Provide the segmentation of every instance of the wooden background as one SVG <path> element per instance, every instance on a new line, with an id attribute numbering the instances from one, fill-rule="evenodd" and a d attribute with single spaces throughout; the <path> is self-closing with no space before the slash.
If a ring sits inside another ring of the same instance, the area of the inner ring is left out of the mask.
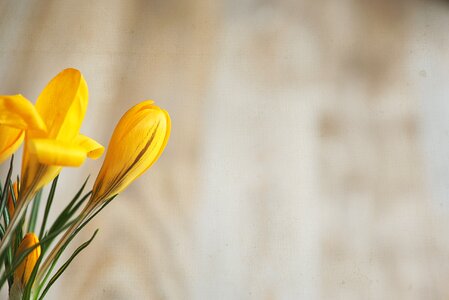
<path id="1" fill-rule="evenodd" d="M 48 299 L 440 299 L 448 299 L 449 251 L 449 120 L 449 37 L 449 8 L 444 1 L 326 1 L 186 0 L 12 1 L 0 0 L 0 94 L 21 93 L 33 101 L 50 78 L 67 66 L 82 70 L 90 89 L 90 102 L 83 131 L 106 145 L 114 125 L 127 108 L 144 99 L 153 99 L 172 114 L 173 132 L 167 150 L 157 164 L 110 205 L 77 240 L 78 245 L 97 227 L 101 228 L 97 239 L 76 261 L 49 294 Z M 59 208 L 88 174 L 97 174 L 101 161 L 91 161 L 81 168 L 63 170 Z"/>

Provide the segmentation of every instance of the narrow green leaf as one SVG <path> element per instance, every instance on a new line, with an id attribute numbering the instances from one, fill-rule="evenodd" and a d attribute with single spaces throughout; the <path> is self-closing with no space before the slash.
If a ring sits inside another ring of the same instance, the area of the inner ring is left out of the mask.
<path id="1" fill-rule="evenodd" d="M 73 205 L 68 205 L 60 214 L 54 222 L 50 228 L 49 232 L 65 224 L 74 214 L 79 208 L 89 197 L 91 195 L 91 191 L 85 195 L 76 203 Z"/>
<path id="2" fill-rule="evenodd" d="M 14 238 L 16 239 L 16 241 L 15 245 L 18 245 L 17 238 L 17 233 L 20 227 L 22 226 L 19 225 L 16 230 L 16 233 L 12 240 L 11 244 L 7 246 L 6 250 L 5 269 L 11 266 L 13 260 L 14 252 Z M 12 201 L 15 208 L 17 201 L 16 196 L 13 189 L 13 185 L 11 180 L 9 180 L 9 188 L 8 186 L 9 191 L 7 194 L 11 195 Z M 6 206 L 4 212 L 4 216 L 5 224 L 9 225 L 12 216 Z M 8 280 L 8 285 L 10 289 L 13 283 L 13 277 L 9 276 L 7 280 Z"/>
<path id="3" fill-rule="evenodd" d="M 0 219 L 2 215 L 4 219 L 4 223 L 5 227 L 9 224 L 9 215 L 6 208 L 7 199 L 9 187 L 10 187 L 11 177 L 13 169 L 13 165 L 14 155 L 11 157 L 9 169 L 6 177 L 3 191 L 1 195 L 0 204 Z M 4 251 L 0 256 L 0 265 L 4 263 L 5 269 L 9 267 L 11 263 L 12 257 L 11 259 L 10 249 L 7 250 L 9 251 Z M 4 228 L 2 226 L 2 241 L 5 234 Z M 8 285 L 11 286 L 11 282 L 12 281 L 8 280 Z"/>
<path id="4" fill-rule="evenodd" d="M 3 191 L 0 204 L 0 214 L 4 216 L 2 217 L 5 217 L 5 211 L 8 193 L 9 188 L 11 180 L 11 177 L 13 169 L 13 164 L 14 156 L 13 154 L 10 161 L 10 165 L 5 182 Z M 7 226 L 6 221 L 5 219 L 5 226 Z M 8 224 L 9 222 L 9 217 L 8 219 Z"/>
<path id="5" fill-rule="evenodd" d="M 8 247 L 8 249 L 6 251 L 5 270 L 7 265 L 9 267 L 10 267 L 12 263 L 13 259 L 13 251 L 12 247 Z M 11 288 L 13 281 L 13 280 L 12 276 L 8 276 L 8 284 L 9 288 Z"/>
<path id="6" fill-rule="evenodd" d="M 70 202 L 66 207 L 61 214 L 68 213 L 66 212 L 70 211 L 75 204 L 76 202 L 82 194 L 90 176 L 90 174 L 86 179 L 83 184 L 79 190 Z M 85 195 L 83 198 L 86 197 Z"/>
<path id="7" fill-rule="evenodd" d="M 90 177 L 90 175 L 89 175 L 84 182 L 80 189 L 74 197 L 66 208 L 70 209 L 81 195 Z"/>
<path id="8" fill-rule="evenodd" d="M 85 226 L 101 211 L 118 195 L 115 195 L 109 199 L 98 209 L 88 218 L 73 232 L 67 240 L 61 247 L 57 253 L 49 269 L 46 273 L 43 280 L 40 284 L 39 289 L 39 291 L 46 282 L 48 278 L 60 257 L 63 252 L 76 235 L 78 234 L 81 229 Z M 73 223 L 77 221 L 77 219 L 75 219 L 70 223 Z"/>
<path id="9" fill-rule="evenodd" d="M 38 212 L 41 200 L 43 189 L 40 189 L 36 195 L 33 201 L 32 208 L 28 224 L 28 228 L 27 232 L 34 232 L 36 223 L 37 222 Z"/>
<path id="10" fill-rule="evenodd" d="M 5 207 L 3 210 L 3 216 L 5 227 L 7 228 L 9 224 L 12 217 L 13 216 L 10 216 L 8 209 Z M 13 196 L 12 195 L 13 201 L 14 202 L 15 197 Z"/>
<path id="11" fill-rule="evenodd" d="M 48 196 L 44 214 L 42 224 L 40 230 L 39 238 L 42 238 L 44 234 L 48 216 L 53 200 L 55 193 L 59 175 L 53 180 L 50 190 L 50 191 Z"/>
<path id="12" fill-rule="evenodd" d="M 89 177 L 89 175 L 79 190 L 70 202 L 58 216 L 50 228 L 49 232 L 50 232 L 55 228 L 59 227 L 69 220 L 79 207 L 87 198 L 91 193 L 92 192 L 90 192 L 83 196 L 81 200 L 77 202 L 77 201 L 81 195 L 88 181 Z"/>
<path id="13" fill-rule="evenodd" d="M 87 199 L 91 196 L 92 192 L 93 191 L 90 191 L 84 195 L 70 210 L 68 213 L 69 215 L 73 215 Z"/>
<path id="14" fill-rule="evenodd" d="M 19 222 L 18 226 L 16 228 L 14 233 L 15 241 L 16 241 L 15 244 L 11 244 L 11 250 L 13 246 L 14 245 L 18 246 L 21 242 L 24 236 L 23 231 L 24 224 L 25 222 L 25 218 L 27 214 L 28 207 L 24 209 L 26 210 L 25 211 L 22 217 Z M 15 254 L 15 251 L 12 251 L 13 255 Z"/>
<path id="15" fill-rule="evenodd" d="M 62 274 L 67 268 L 76 256 L 84 250 L 93 240 L 98 232 L 97 228 L 94 233 L 90 239 L 89 240 L 85 242 L 77 248 L 66 262 L 62 265 L 51 279 L 43 291 L 41 297 L 40 295 L 39 300 L 43 299 L 46 294 L 50 288 L 54 283 Z"/>
<path id="16" fill-rule="evenodd" d="M 114 196 L 104 202 L 97 211 L 96 211 L 84 222 L 80 225 L 79 230 L 80 230 L 101 211 L 116 197 L 119 195 L 114 195 Z"/>

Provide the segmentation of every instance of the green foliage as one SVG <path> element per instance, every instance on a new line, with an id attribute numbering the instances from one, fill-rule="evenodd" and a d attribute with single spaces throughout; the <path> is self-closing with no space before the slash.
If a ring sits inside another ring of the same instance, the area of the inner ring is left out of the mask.
<path id="1" fill-rule="evenodd" d="M 76 256 L 90 244 L 95 237 L 98 231 L 98 229 L 96 229 L 94 233 L 90 239 L 81 245 L 74 251 L 70 257 L 58 270 L 53 277 L 52 277 L 39 298 L 39 300 L 44 298 L 44 297 L 50 288 L 54 283 L 62 274 L 67 268 Z"/>
<path id="2" fill-rule="evenodd" d="M 44 233 L 48 217 L 52 204 L 54 197 L 59 176 L 59 174 L 53 181 L 51 186 L 49 194 L 47 200 L 45 210 L 41 227 L 40 231 L 39 238 L 42 238 Z"/>
<path id="3" fill-rule="evenodd" d="M 84 192 L 89 176 L 84 182 L 80 188 L 70 201 L 55 219 L 48 228 L 49 218 L 57 187 L 59 175 L 52 181 L 47 198 L 42 200 L 43 189 L 39 191 L 31 202 L 28 213 L 24 213 L 15 231 L 10 233 L 12 237 L 4 252 L 0 256 L 0 281 L 0 290 L 8 281 L 9 290 L 14 283 L 14 272 L 27 257 L 32 252 L 38 247 L 42 248 L 41 253 L 23 290 L 22 299 L 43 299 L 53 284 L 67 269 L 71 263 L 93 240 L 99 229 L 94 232 L 90 239 L 79 246 L 71 255 L 68 260 L 53 273 L 59 259 L 75 236 L 113 199 L 108 200 L 101 206 L 87 213 L 82 213 L 87 201 L 91 195 L 92 191 Z M 0 240 L 3 241 L 12 217 L 8 209 L 8 196 L 11 195 L 15 207 L 18 200 L 14 194 L 12 181 L 13 167 L 13 158 L 12 156 L 9 169 L 3 185 L 0 182 Z M 16 253 L 19 245 L 27 232 L 39 232 L 39 243 L 19 253 Z M 39 279 L 39 273 L 44 261 L 51 256 L 45 255 L 54 249 L 57 249 L 56 254 L 50 262 L 50 266 L 44 273 L 44 277 Z M 67 238 L 63 237 L 56 245 L 51 245 L 62 234 L 67 235 Z M 45 207 L 43 214 L 39 216 L 39 207 L 45 202 Z M 43 219 L 38 227 L 38 217 Z"/>
<path id="4" fill-rule="evenodd" d="M 36 195 L 32 203 L 32 208 L 29 220 L 27 233 L 28 232 L 34 232 L 36 223 L 37 221 L 38 212 L 42 195 L 43 190 L 41 189 Z"/>

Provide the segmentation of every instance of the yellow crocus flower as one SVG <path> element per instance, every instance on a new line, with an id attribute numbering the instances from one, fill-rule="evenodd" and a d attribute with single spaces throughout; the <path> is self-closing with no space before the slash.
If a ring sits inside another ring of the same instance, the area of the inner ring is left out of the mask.
<path id="1" fill-rule="evenodd" d="M 53 78 L 44 89 L 38 98 L 35 107 L 21 95 L 7 96 L 0 96 L 0 125 L 15 129 L 25 131 L 25 147 L 23 152 L 20 201 L 25 201 L 31 198 L 37 191 L 56 177 L 61 170 L 61 166 L 80 166 L 87 157 L 98 158 L 102 153 L 104 148 L 90 138 L 80 135 L 79 131 L 86 111 L 88 100 L 88 91 L 86 82 L 80 72 L 74 69 L 66 69 Z"/>
<path id="2" fill-rule="evenodd" d="M 126 112 L 122 117 L 116 127 L 110 140 L 104 162 L 95 182 L 90 203 L 97 203 L 107 199 L 121 192 L 132 182 L 146 171 L 161 155 L 168 141 L 170 135 L 171 123 L 169 115 L 166 111 L 153 104 L 155 101 L 147 100 L 136 105 Z"/>
<path id="3" fill-rule="evenodd" d="M 14 272 L 14 282 L 18 284 L 23 287 L 26 286 L 35 265 L 41 253 L 41 248 L 42 247 L 38 246 L 33 249 L 19 265 Z M 16 258 L 25 251 L 30 248 L 39 243 L 38 237 L 33 233 L 27 233 L 20 243 L 15 256 Z"/>
<path id="4" fill-rule="evenodd" d="M 132 182 L 145 172 L 161 155 L 169 139 L 171 127 L 171 122 L 169 114 L 164 110 L 154 104 L 154 101 L 148 100 L 136 105 L 126 112 L 122 117 L 116 127 L 110 140 L 107 152 L 101 170 L 97 176 L 89 202 L 80 214 L 79 218 L 65 233 L 43 263 L 40 268 L 36 278 L 38 282 L 42 279 L 45 272 L 49 267 L 58 252 L 70 236 L 78 227 L 96 208 L 107 200 L 121 192 Z"/>
<path id="5" fill-rule="evenodd" d="M 40 95 L 34 105 L 21 95 L 7 96 L 0 96 L 0 125 L 25 130 L 25 143 L 23 153 L 19 197 L 15 209 L 16 211 L 10 224 L 6 230 L 5 235 L 0 244 L 0 254 L 2 254 L 10 238 L 10 233 L 17 225 L 24 212 L 24 209 L 37 191 L 56 177 L 64 166 L 80 166 L 87 157 L 98 158 L 103 153 L 104 147 L 86 136 L 80 135 L 79 131 L 87 108 L 88 100 L 88 90 L 87 85 L 81 73 L 74 69 L 65 69 L 50 81 Z"/>

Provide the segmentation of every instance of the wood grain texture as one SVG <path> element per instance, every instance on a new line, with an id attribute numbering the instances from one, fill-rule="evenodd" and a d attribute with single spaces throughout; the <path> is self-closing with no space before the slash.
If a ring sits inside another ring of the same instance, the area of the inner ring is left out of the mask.
<path id="1" fill-rule="evenodd" d="M 117 199 L 80 235 L 77 244 L 88 238 L 95 228 L 101 228 L 96 241 L 80 256 L 49 294 L 50 299 L 447 299 L 448 251 L 447 204 L 443 204 L 449 175 L 445 149 L 449 148 L 443 128 L 449 128 L 444 109 L 448 93 L 445 78 L 449 78 L 447 28 L 449 21 L 448 5 L 435 1 L 287 1 L 217 1 L 119 1 L 0 1 L 0 93 L 22 93 L 33 100 L 51 76 L 68 66 L 81 69 L 90 87 L 90 104 L 83 131 L 106 145 L 115 122 L 128 107 L 150 97 L 170 112 L 174 128 L 168 147 L 160 161 Z M 96 174 L 101 163 L 91 161 L 82 168 L 64 170 L 58 200 L 73 192 L 87 174 Z"/>

